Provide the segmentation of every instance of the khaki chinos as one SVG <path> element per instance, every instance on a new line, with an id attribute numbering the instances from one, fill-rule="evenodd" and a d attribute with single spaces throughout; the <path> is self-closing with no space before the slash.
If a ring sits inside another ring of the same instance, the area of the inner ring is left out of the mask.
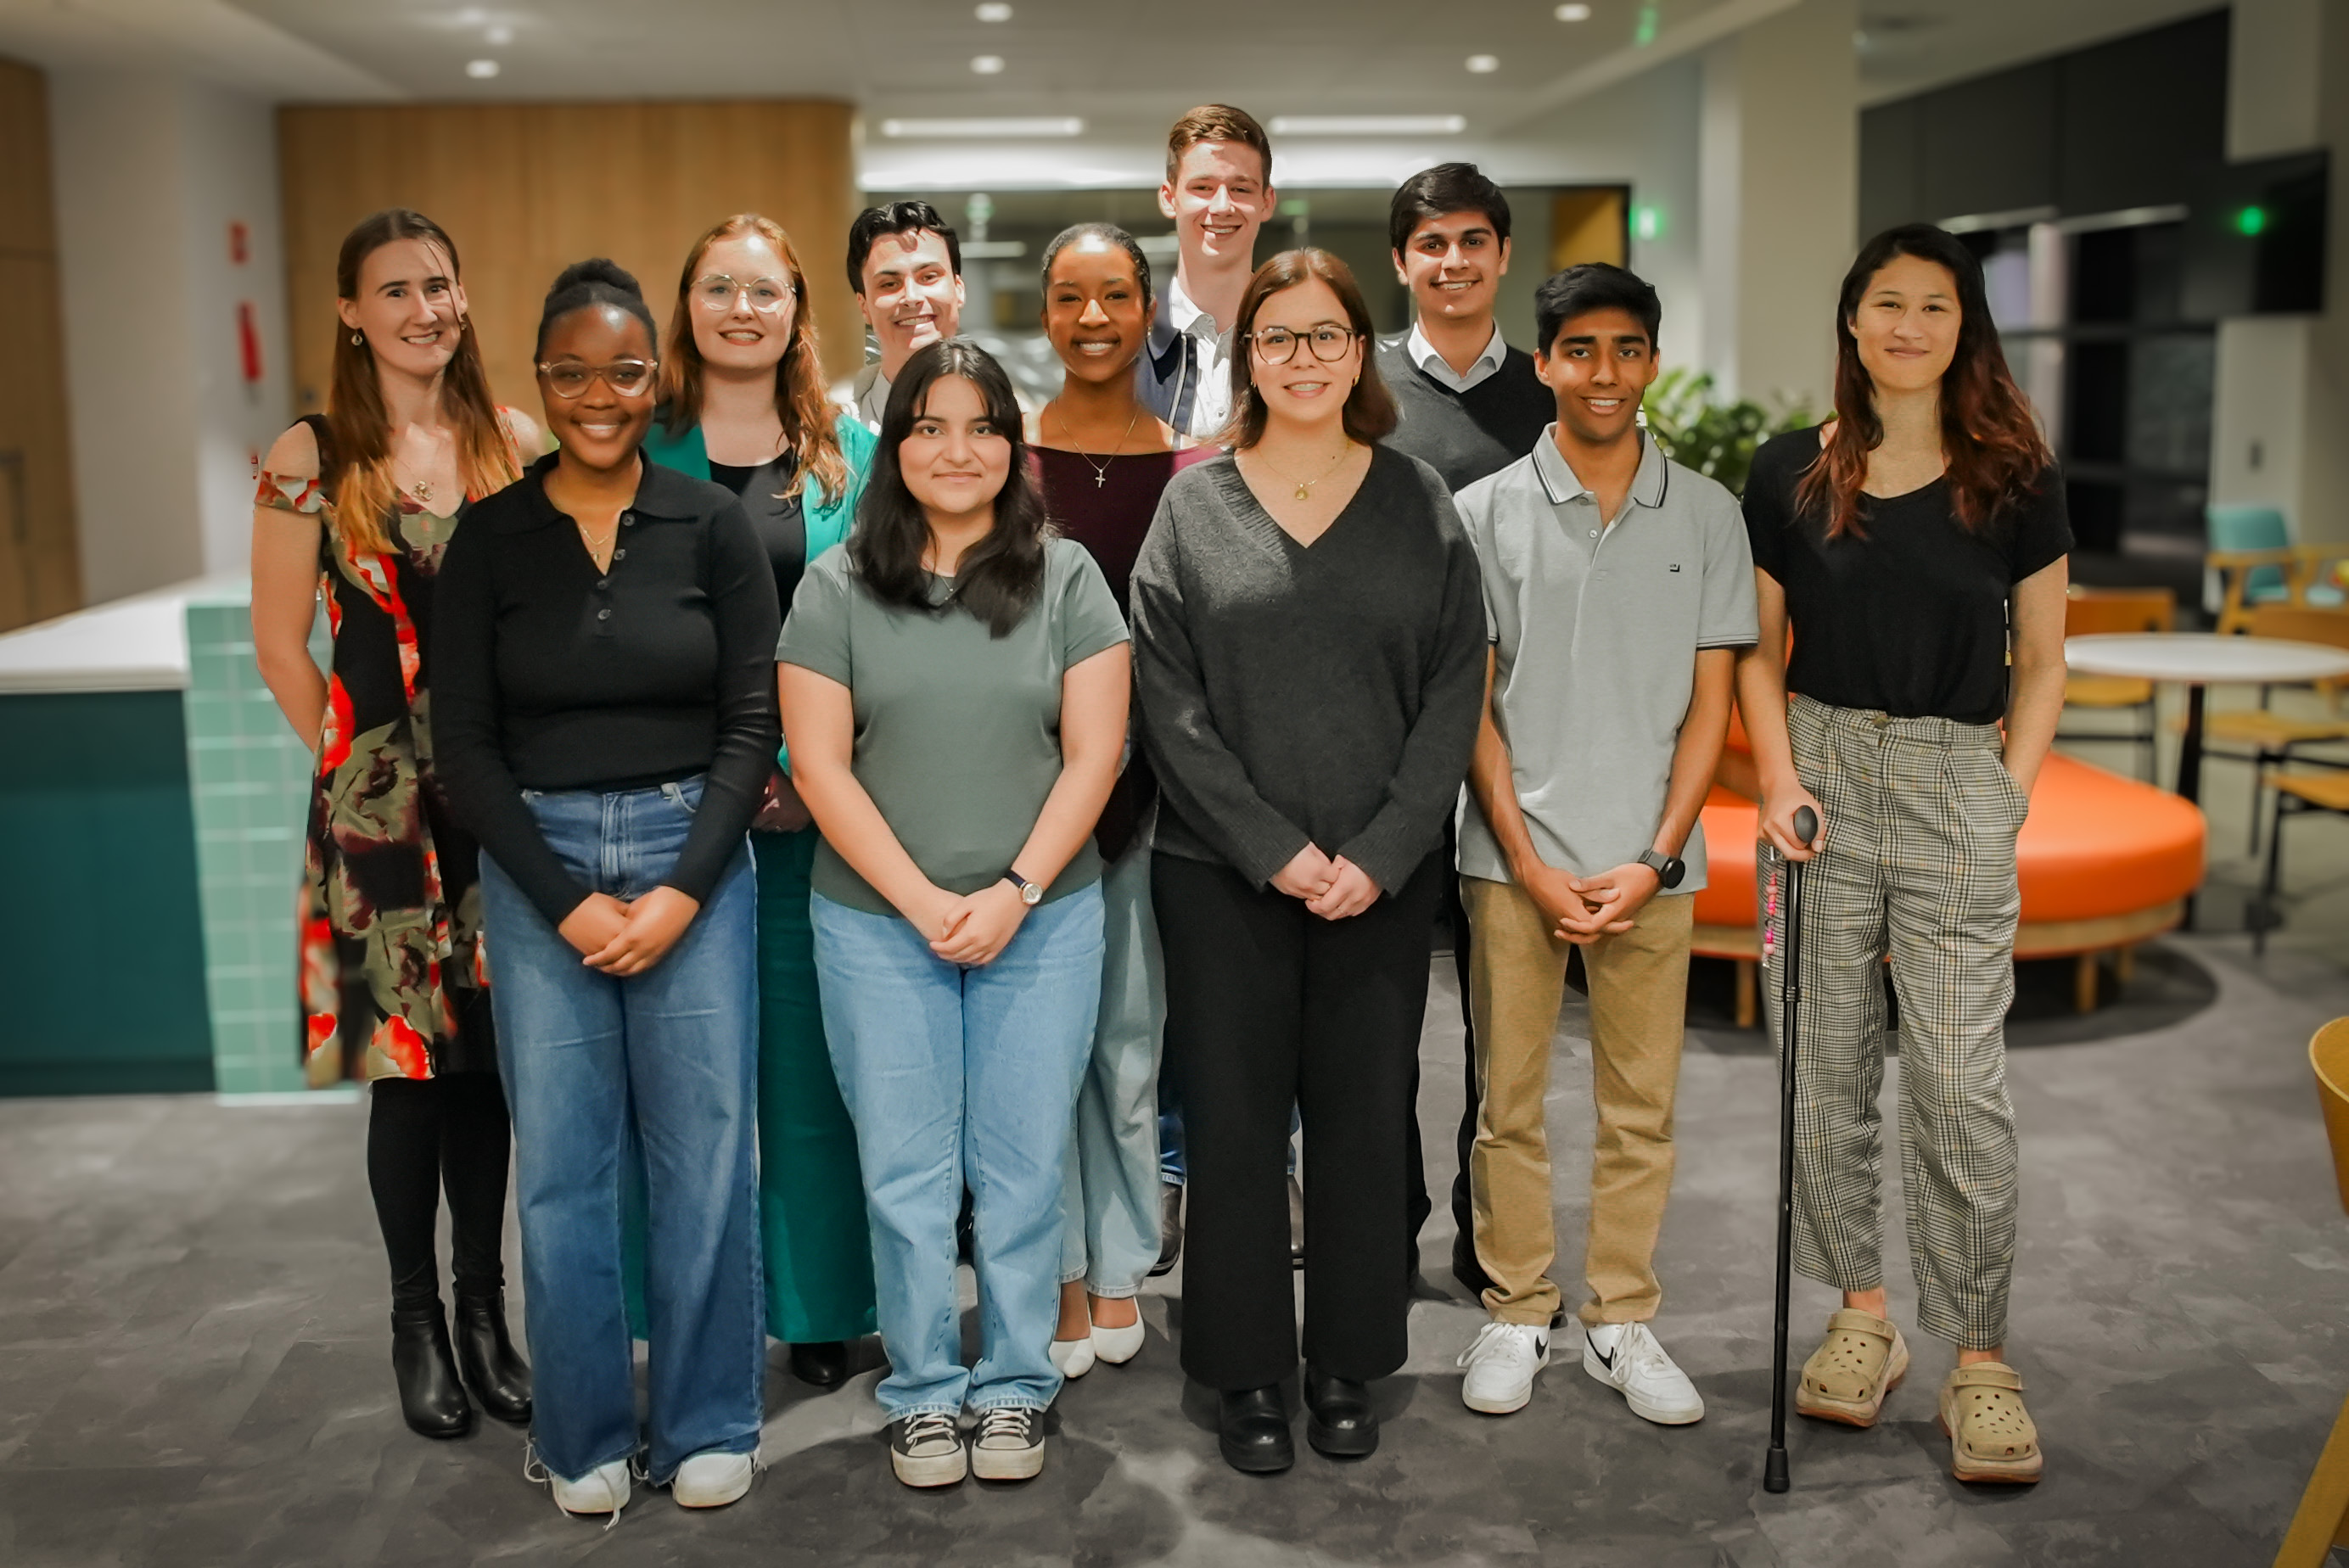
<path id="1" fill-rule="evenodd" d="M 1632 931 L 1603 937 L 1583 950 L 1589 993 L 1596 1122 L 1585 1272 L 1591 1295 L 1578 1314 L 1585 1324 L 1644 1321 L 1655 1316 L 1662 1295 L 1651 1264 L 1674 1171 L 1673 1107 L 1682 1055 L 1693 897 L 1661 893 L 1638 913 Z M 1476 1253 L 1494 1283 L 1482 1295 L 1495 1321 L 1547 1326 L 1561 1305 L 1560 1290 L 1547 1275 L 1557 1247 L 1544 1108 L 1569 944 L 1558 938 L 1531 896 L 1515 883 L 1463 876 L 1460 886 L 1475 934 L 1471 955 L 1471 1006 L 1478 1052 L 1480 1113 L 1472 1162 Z"/>

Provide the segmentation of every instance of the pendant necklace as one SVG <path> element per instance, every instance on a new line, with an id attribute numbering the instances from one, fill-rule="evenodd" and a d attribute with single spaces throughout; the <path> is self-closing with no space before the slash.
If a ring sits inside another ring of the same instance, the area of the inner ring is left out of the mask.
<path id="1" fill-rule="evenodd" d="M 1349 441 L 1334 462 L 1320 474 L 1311 480 L 1300 480 L 1285 472 L 1257 454 L 1256 459 L 1279 479 L 1295 486 L 1293 499 L 1303 500 L 1309 500 L 1312 487 L 1329 477 L 1349 459 L 1353 444 Z"/>
<path id="2" fill-rule="evenodd" d="M 1067 422 L 1064 411 L 1058 410 L 1056 399 L 1053 411 L 1061 418 L 1064 431 L 1072 443 L 1071 449 L 1094 470 L 1094 481 L 1097 489 L 1104 487 L 1109 465 L 1119 455 L 1138 422 L 1142 406 L 1137 399 L 1134 411 L 1124 432 L 1114 449 L 1102 461 L 1096 463 L 1092 456 L 1075 446 L 1075 438 Z"/>

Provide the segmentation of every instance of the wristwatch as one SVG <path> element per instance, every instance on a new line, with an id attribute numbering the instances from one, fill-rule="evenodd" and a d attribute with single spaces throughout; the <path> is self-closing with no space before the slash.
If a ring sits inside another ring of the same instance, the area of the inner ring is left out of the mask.
<path id="1" fill-rule="evenodd" d="M 1657 873 L 1661 890 L 1671 890 L 1677 887 L 1685 875 L 1685 863 L 1680 857 L 1661 855 L 1651 848 L 1640 852 L 1637 858 L 1638 862 L 1650 868 Z"/>
<path id="2" fill-rule="evenodd" d="M 1039 905 L 1046 891 L 1042 885 L 1025 880 L 1016 869 L 1005 872 L 1001 880 L 1009 883 L 1018 889 L 1022 903 L 1028 907 Z"/>

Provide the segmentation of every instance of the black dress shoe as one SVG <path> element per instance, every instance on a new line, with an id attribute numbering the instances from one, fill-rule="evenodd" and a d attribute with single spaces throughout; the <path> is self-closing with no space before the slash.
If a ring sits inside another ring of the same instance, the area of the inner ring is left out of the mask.
<path id="1" fill-rule="evenodd" d="M 1304 1397 L 1309 1415 L 1307 1428 L 1308 1441 L 1319 1451 L 1330 1457 L 1356 1458 L 1371 1455 L 1378 1447 L 1379 1429 L 1364 1383 L 1324 1375 L 1308 1366 L 1304 1380 Z"/>
<path id="2" fill-rule="evenodd" d="M 531 1370 L 514 1348 L 509 1334 L 502 1290 L 479 1296 L 460 1294 L 456 1300 L 454 1332 L 456 1357 L 466 1387 L 489 1416 L 509 1424 L 528 1423 L 533 1411 Z"/>
<path id="3" fill-rule="evenodd" d="M 406 1423 L 418 1434 L 435 1439 L 451 1439 L 464 1435 L 471 1427 L 473 1412 L 460 1383 L 443 1309 L 436 1300 L 429 1307 L 395 1310 L 392 1316 L 394 1369 Z"/>
<path id="4" fill-rule="evenodd" d="M 849 1346 L 844 1341 L 793 1343 L 788 1346 L 788 1364 L 792 1376 L 815 1387 L 828 1390 L 841 1387 L 849 1377 Z"/>
<path id="5" fill-rule="evenodd" d="M 1161 1200 L 1162 1247 L 1158 1259 L 1148 1272 L 1153 1278 L 1172 1271 L 1180 1257 L 1184 1237 L 1183 1216 L 1184 1186 L 1180 1183 L 1162 1181 Z"/>
<path id="6" fill-rule="evenodd" d="M 1224 1459 L 1235 1469 L 1247 1473 L 1276 1473 L 1291 1468 L 1296 1458 L 1289 1426 L 1278 1386 L 1266 1386 L 1253 1389 L 1219 1392 L 1219 1445 Z"/>

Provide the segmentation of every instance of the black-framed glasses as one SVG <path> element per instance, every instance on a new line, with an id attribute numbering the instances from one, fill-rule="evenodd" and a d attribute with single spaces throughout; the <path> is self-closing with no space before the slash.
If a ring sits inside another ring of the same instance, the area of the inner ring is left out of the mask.
<path id="1" fill-rule="evenodd" d="M 746 299 L 750 311 L 767 315 L 777 312 L 797 294 L 789 283 L 768 276 L 744 281 L 724 274 L 707 274 L 690 285 L 693 296 L 699 306 L 713 313 L 731 311 L 738 298 Z"/>
<path id="2" fill-rule="evenodd" d="M 1290 362 L 1300 341 L 1309 343 L 1313 357 L 1327 364 L 1343 358 L 1350 344 L 1359 335 L 1350 329 L 1325 322 L 1300 333 L 1283 327 L 1267 327 L 1247 335 L 1258 356 L 1268 364 L 1279 365 Z"/>
<path id="3" fill-rule="evenodd" d="M 643 395 L 652 387 L 657 362 L 627 357 L 602 366 L 591 366 L 576 359 L 538 364 L 536 367 L 554 394 L 565 399 L 574 399 L 585 394 L 593 381 L 600 378 L 618 397 L 632 397 Z"/>

